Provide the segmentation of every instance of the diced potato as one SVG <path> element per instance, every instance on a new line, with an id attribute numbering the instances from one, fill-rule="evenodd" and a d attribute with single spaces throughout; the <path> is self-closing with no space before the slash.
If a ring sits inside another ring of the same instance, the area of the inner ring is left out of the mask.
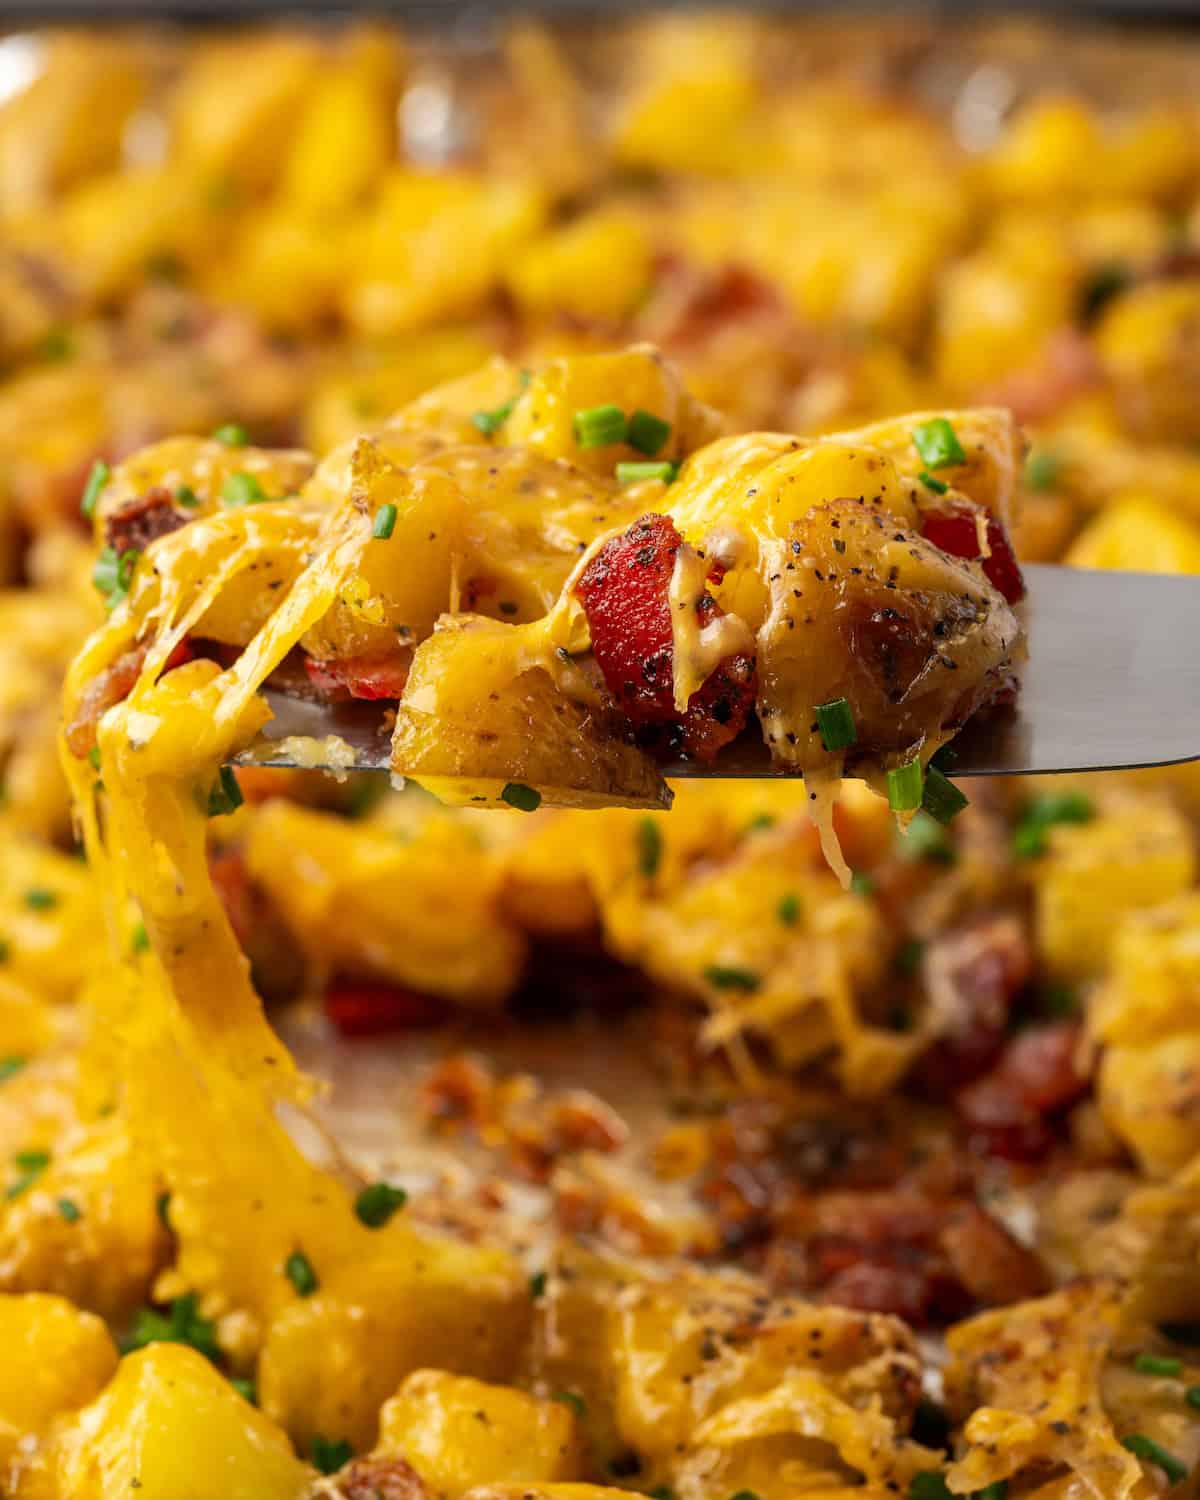
<path id="1" fill-rule="evenodd" d="M 653 245 L 647 228 L 640 218 L 628 211 L 611 209 L 595 212 L 554 231 L 523 248 L 507 271 L 506 281 L 520 307 L 536 315 L 565 311 L 583 319 L 616 320 L 626 317 L 650 285 L 653 271 Z"/>
<path id="2" fill-rule="evenodd" d="M 73 999 L 94 965 L 91 937 L 100 927 L 99 897 L 86 865 L 10 828 L 0 840 L 0 930 L 6 945 L 5 973 L 9 979 L 53 1002 Z"/>
<path id="3" fill-rule="evenodd" d="M 1113 501 L 1085 526 L 1068 551 L 1065 560 L 1070 566 L 1174 574 L 1200 574 L 1200 527 L 1152 495 L 1131 494 Z"/>
<path id="4" fill-rule="evenodd" d="M 57 1296 L 33 1293 L 25 1295 L 0 1295 L 0 1342 L 5 1352 L 0 1364 L 0 1472 L 5 1471 L 13 1458 L 19 1437 L 45 1432 L 54 1417 L 87 1404 L 97 1396 L 117 1369 L 118 1353 L 104 1322 Z"/>
<path id="5" fill-rule="evenodd" d="M 564 1402 L 534 1397 L 519 1390 L 434 1370 L 415 1371 L 381 1410 L 377 1455 L 403 1456 L 438 1493 L 455 1500 L 474 1486 L 488 1483 L 530 1485 L 572 1480 L 584 1472 L 584 1457 L 573 1413 Z"/>
<path id="6" fill-rule="evenodd" d="M 504 1270 L 497 1255 L 490 1267 L 472 1259 L 472 1251 L 452 1255 L 453 1247 L 430 1246 L 423 1257 L 371 1261 L 349 1266 L 311 1296 L 297 1301 L 271 1325 L 259 1364 L 259 1391 L 262 1408 L 306 1449 L 316 1434 L 350 1441 L 356 1451 L 370 1450 L 377 1436 L 381 1405 L 412 1370 L 430 1366 L 496 1380 L 510 1377 L 532 1312 L 526 1284 Z"/>
<path id="7" fill-rule="evenodd" d="M 587 470 L 609 475 L 617 461 L 645 459 L 646 455 L 624 443 L 582 448 L 577 439 L 575 424 L 576 412 L 615 403 L 629 416 L 641 409 L 668 423 L 670 429 L 655 459 L 678 459 L 717 436 L 722 424 L 718 417 L 686 393 L 676 368 L 649 345 L 636 345 L 618 352 L 551 359 L 536 372 L 518 399 L 503 429 L 506 442 L 527 446 L 551 459 L 565 459 Z"/>
<path id="8" fill-rule="evenodd" d="M 1098 1087 L 1100 1106 L 1106 1124 L 1130 1147 L 1145 1173 L 1163 1179 L 1195 1159 L 1200 1151 L 1200 1024 L 1191 1029 L 1144 1046 L 1109 1047 L 1101 1059 Z"/>
<path id="9" fill-rule="evenodd" d="M 30 1458 L 18 1460 L 12 1492 L 16 1500 L 127 1500 L 131 1493 L 148 1500 L 301 1500 L 313 1472 L 296 1458 L 285 1435 L 248 1401 L 202 1356 L 187 1346 L 163 1343 L 127 1356 L 103 1393 L 76 1417 L 60 1424 L 49 1441 Z"/>
<path id="10" fill-rule="evenodd" d="M 1121 919 L 1129 912 L 1163 902 L 1185 890 L 1195 879 L 1196 865 L 1193 835 L 1185 819 L 1166 801 L 1150 796 L 1121 799 L 1088 824 L 1059 827 L 1051 831 L 1049 851 L 1035 873 L 1035 924 L 1039 950 L 1050 972 L 1065 980 L 1082 980 L 1104 972 Z"/>
<path id="11" fill-rule="evenodd" d="M 469 830 L 445 817 L 432 817 L 409 838 L 300 807 L 279 798 L 263 806 L 249 828 L 245 848 L 249 873 L 266 891 L 298 943 L 312 960 L 352 973 L 364 971 L 429 994 L 441 995 L 467 1005 L 490 1006 L 502 1002 L 515 986 L 523 965 L 524 945 L 518 933 L 498 913 L 499 871 Z M 440 918 L 450 904 L 456 911 L 451 929 Z M 469 866 L 472 877 L 464 884 L 463 871 Z"/>
<path id="12" fill-rule="evenodd" d="M 444 801 L 465 805 L 481 802 L 520 807 L 513 797 L 556 805 L 581 807 L 615 805 L 658 807 L 669 805 L 670 794 L 653 762 L 636 747 L 597 728 L 593 715 L 584 705 L 564 695 L 541 666 L 520 667 L 521 629 L 478 619 L 457 620 L 452 628 L 441 629 L 419 646 L 397 714 L 392 753 L 393 771 L 415 780 Z M 512 676 L 505 683 L 505 666 L 514 662 Z M 503 793 L 515 786 L 521 789 L 506 798 Z"/>
<path id="13" fill-rule="evenodd" d="M 155 1206 L 161 1182 L 150 1152 L 134 1138 L 126 1120 L 118 1112 L 50 1141 L 35 1133 L 17 1149 L 47 1149 L 48 1165 L 28 1178 L 17 1159 L 4 1164 L 1 1180 L 12 1196 L 0 1218 L 0 1288 L 12 1292 L 45 1290 L 55 1292 L 116 1322 L 128 1316 L 146 1296 L 167 1248 L 167 1238 Z"/>

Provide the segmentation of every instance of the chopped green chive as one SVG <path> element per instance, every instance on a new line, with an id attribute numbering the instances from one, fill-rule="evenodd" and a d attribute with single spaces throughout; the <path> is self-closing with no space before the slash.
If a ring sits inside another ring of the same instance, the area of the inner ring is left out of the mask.
<path id="1" fill-rule="evenodd" d="M 735 1492 L 730 1498 L 730 1500 L 759 1500 L 757 1493 L 751 1490 L 745 1489 Z"/>
<path id="2" fill-rule="evenodd" d="M 1185 1392 L 1185 1402 L 1194 1409 L 1200 1410 L 1200 1385 L 1195 1385 L 1188 1388 Z"/>
<path id="3" fill-rule="evenodd" d="M 836 752 L 850 747 L 857 743 L 857 731 L 853 713 L 846 698 L 842 697 L 816 706 L 814 712 L 823 745 L 827 752 Z"/>
<path id="4" fill-rule="evenodd" d="M 353 1456 L 353 1448 L 347 1440 L 330 1440 L 317 1433 L 311 1440 L 311 1453 L 313 1464 L 322 1475 L 332 1475 L 346 1465 Z"/>
<path id="5" fill-rule="evenodd" d="M 583 1418 L 586 1414 L 586 1404 L 583 1398 L 576 1392 L 567 1390 L 552 1393 L 552 1399 L 568 1406 L 578 1418 Z"/>
<path id="6" fill-rule="evenodd" d="M 591 449 L 624 442 L 627 435 L 627 423 L 625 415 L 621 408 L 611 403 L 595 407 L 576 410 L 573 421 L 574 433 L 578 446 L 583 449 Z"/>
<path id="7" fill-rule="evenodd" d="M 98 555 L 92 574 L 93 586 L 105 597 L 106 605 L 110 611 L 123 601 L 128 593 L 132 578 L 141 554 L 137 549 L 130 549 L 118 555 L 113 546 L 105 546 Z"/>
<path id="8" fill-rule="evenodd" d="M 889 806 L 894 811 L 911 811 L 920 807 L 923 793 L 923 771 L 919 759 L 915 759 L 899 767 L 888 770 L 886 781 Z"/>
<path id="9" fill-rule="evenodd" d="M 744 833 L 749 835 L 770 830 L 776 825 L 776 818 L 770 813 L 762 812 L 751 818 L 745 826 Z"/>
<path id="10" fill-rule="evenodd" d="M 1164 1473 L 1171 1484 L 1177 1484 L 1188 1476 L 1188 1468 L 1178 1458 L 1145 1434 L 1135 1433 L 1121 1439 L 1121 1445 L 1144 1462 L 1154 1464 Z"/>
<path id="11" fill-rule="evenodd" d="M 521 783 L 506 783 L 500 794 L 500 799 L 512 807 L 525 812 L 535 812 L 540 805 L 542 798 L 541 793 L 535 789 Z"/>
<path id="12" fill-rule="evenodd" d="M 753 971 L 736 966 L 710 965 L 703 970 L 703 978 L 715 988 L 725 990 L 738 990 L 748 993 L 754 992 L 760 987 L 761 981 L 759 975 Z"/>
<path id="13" fill-rule="evenodd" d="M 319 1283 L 316 1273 L 306 1255 L 299 1249 L 289 1255 L 284 1265 L 284 1273 L 300 1297 L 308 1297 L 318 1289 Z"/>
<path id="14" fill-rule="evenodd" d="M 228 476 L 223 485 L 221 495 L 223 505 L 228 508 L 239 508 L 262 503 L 270 499 L 257 478 L 250 473 L 239 471 Z"/>
<path id="15" fill-rule="evenodd" d="M 666 484 L 672 483 L 678 474 L 678 465 L 668 461 L 660 462 L 619 462 L 616 466 L 616 477 L 619 483 L 626 485 L 655 480 L 659 480 Z"/>
<path id="16" fill-rule="evenodd" d="M 101 752 L 99 746 L 95 745 L 89 750 L 87 758 L 89 763 L 95 771 L 99 771 L 101 764 Z"/>
<path id="17" fill-rule="evenodd" d="M 102 459 L 96 459 L 91 468 L 82 496 L 80 508 L 83 516 L 90 519 L 94 514 L 101 493 L 111 477 L 111 467 Z"/>
<path id="18" fill-rule="evenodd" d="M 189 1293 L 173 1300 L 166 1314 L 144 1305 L 136 1314 L 131 1331 L 120 1343 L 122 1353 L 129 1353 L 155 1343 L 174 1343 L 188 1345 L 214 1362 L 220 1359 L 221 1352 L 216 1339 L 214 1323 L 199 1313 L 195 1293 Z"/>
<path id="19" fill-rule="evenodd" d="M 185 484 L 181 484 L 174 490 L 174 498 L 177 504 L 185 508 L 196 508 L 201 504 L 200 499 L 192 488 Z"/>
<path id="20" fill-rule="evenodd" d="M 1141 1353 L 1134 1359 L 1133 1368 L 1137 1373 L 1151 1376 L 1178 1377 L 1182 1371 L 1182 1360 L 1176 1357 L 1160 1356 L 1148 1353 Z"/>
<path id="21" fill-rule="evenodd" d="M 1098 265 L 1081 288 L 1079 303 L 1079 320 L 1086 324 L 1094 321 L 1111 300 L 1129 287 L 1133 278 L 1129 267 L 1119 261 Z"/>
<path id="22" fill-rule="evenodd" d="M 230 1377 L 230 1384 L 239 1395 L 251 1405 L 257 1405 L 257 1392 L 255 1382 L 251 1379 L 243 1377 Z"/>
<path id="23" fill-rule="evenodd" d="M 904 977 L 911 977 L 915 975 L 919 968 L 925 949 L 925 945 L 920 939 L 907 939 L 897 951 L 893 962 L 896 972 Z"/>
<path id="24" fill-rule="evenodd" d="M 949 1490 L 942 1474 L 936 1471 L 928 1471 L 914 1476 L 910 1483 L 907 1500 L 957 1500 Z"/>
<path id="25" fill-rule="evenodd" d="M 27 1058 L 11 1055 L 0 1059 L 0 1083 L 7 1081 L 21 1071 L 27 1065 Z"/>
<path id="26" fill-rule="evenodd" d="M 59 1198 L 57 1202 L 57 1208 L 63 1220 L 69 1223 L 76 1223 L 82 1216 L 81 1211 L 76 1203 L 70 1198 Z"/>
<path id="27" fill-rule="evenodd" d="M 999 1480 L 988 1485 L 975 1493 L 974 1500 L 1007 1500 L 1008 1490 L 1008 1482 L 1004 1480 Z"/>
<path id="28" fill-rule="evenodd" d="M 245 428 L 239 424 L 233 423 L 227 423 L 217 428 L 212 435 L 214 440 L 228 447 L 246 447 L 249 442 L 249 437 Z"/>
<path id="29" fill-rule="evenodd" d="M 1013 851 L 1018 858 L 1033 858 L 1045 853 L 1048 846 L 1048 830 L 1057 824 L 1083 824 L 1091 821 L 1095 815 L 1094 805 L 1088 797 L 1079 793 L 1062 793 L 1038 797 L 1028 804 L 1013 831 Z"/>
<path id="30" fill-rule="evenodd" d="M 876 885 L 875 880 L 868 872 L 852 872 L 850 883 L 850 890 L 855 894 L 865 898 L 871 897 L 875 893 Z"/>
<path id="31" fill-rule="evenodd" d="M 64 361 L 72 357 L 75 351 L 75 343 L 68 329 L 62 328 L 54 328 L 47 333 L 41 343 L 41 354 L 46 361 L 59 362 Z"/>
<path id="32" fill-rule="evenodd" d="M 380 506 L 375 515 L 372 527 L 372 538 L 379 540 L 388 540 L 392 536 L 398 513 L 395 503 L 388 502 Z"/>
<path id="33" fill-rule="evenodd" d="M 150 947 L 150 941 L 144 923 L 139 922 L 133 932 L 131 942 L 131 951 L 136 954 L 148 951 Z"/>
<path id="34" fill-rule="evenodd" d="M 546 1271 L 539 1271 L 529 1278 L 529 1291 L 530 1297 L 536 1300 L 542 1297 L 546 1292 L 548 1277 Z"/>
<path id="35" fill-rule="evenodd" d="M 968 805 L 967 796 L 935 766 L 929 766 L 925 773 L 921 805 L 924 811 L 940 824 L 948 824 Z"/>
<path id="36" fill-rule="evenodd" d="M 493 436 L 509 417 L 515 405 L 516 397 L 494 409 L 476 411 L 471 418 L 472 424 L 485 436 Z"/>
<path id="37" fill-rule="evenodd" d="M 938 417 L 917 425 L 911 432 L 912 440 L 928 470 L 933 470 L 965 463 L 966 455 L 952 425 L 946 418 Z"/>
<path id="38" fill-rule="evenodd" d="M 796 893 L 790 891 L 780 898 L 776 910 L 777 918 L 782 925 L 789 927 L 795 926 L 799 920 L 800 912 L 800 901 Z"/>
<path id="39" fill-rule="evenodd" d="M 212 817 L 230 814 L 241 806 L 244 799 L 235 774 L 230 767 L 222 766 L 216 781 L 210 791 L 207 803 L 207 816 Z"/>
<path id="40" fill-rule="evenodd" d="M 380 1228 L 386 1225 L 393 1216 L 407 1202 L 407 1191 L 380 1180 L 360 1190 L 355 1202 L 355 1213 L 361 1223 L 370 1228 Z"/>
<path id="41" fill-rule="evenodd" d="M 12 1182 L 6 1190 L 5 1196 L 10 1200 L 17 1198 L 29 1189 L 49 1164 L 51 1159 L 50 1154 L 44 1150 L 26 1150 L 16 1154 L 13 1159 L 20 1175 Z"/>
<path id="42" fill-rule="evenodd" d="M 646 879 L 652 879 L 658 871 L 661 861 L 663 840 L 660 827 L 656 821 L 649 817 L 643 817 L 637 826 L 637 860 L 639 873 Z"/>
<path id="43" fill-rule="evenodd" d="M 897 851 L 902 858 L 913 861 L 925 861 L 947 865 L 955 864 L 957 857 L 956 850 L 945 828 L 922 809 L 916 813 L 903 834 L 896 839 Z"/>
<path id="44" fill-rule="evenodd" d="M 670 436 L 671 425 L 654 414 L 638 408 L 631 415 L 628 422 L 626 440 L 629 445 L 637 451 L 652 457 L 659 453 Z"/>
<path id="45" fill-rule="evenodd" d="M 669 1485 L 660 1485 L 649 1491 L 649 1500 L 678 1500 L 676 1493 Z"/>
<path id="46" fill-rule="evenodd" d="M 928 470 L 922 470 L 918 477 L 923 484 L 932 491 L 940 495 L 948 492 L 949 488 L 948 484 L 932 475 Z"/>
<path id="47" fill-rule="evenodd" d="M 1063 466 L 1061 458 L 1051 450 L 1036 447 L 1029 454 L 1025 464 L 1024 481 L 1026 488 L 1035 492 L 1044 492 L 1053 489 L 1061 476 Z"/>
<path id="48" fill-rule="evenodd" d="M 58 894 L 48 888 L 35 887 L 27 890 L 24 895 L 24 904 L 32 910 L 41 911 L 53 909 L 58 903 Z"/>

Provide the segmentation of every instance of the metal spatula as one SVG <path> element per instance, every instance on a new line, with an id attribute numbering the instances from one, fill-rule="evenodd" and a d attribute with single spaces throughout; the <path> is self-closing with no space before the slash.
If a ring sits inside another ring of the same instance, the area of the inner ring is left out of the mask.
<path id="1" fill-rule="evenodd" d="M 1030 595 L 1025 606 L 1029 653 L 1017 709 L 974 721 L 954 741 L 953 776 L 1074 772 L 1144 767 L 1200 759 L 1200 579 L 1031 565 L 1024 569 Z M 390 743 L 382 705 L 367 703 L 325 706 L 268 693 L 275 716 L 259 741 L 238 759 L 243 764 L 296 767 L 295 747 L 279 743 L 291 736 L 337 736 L 356 751 L 356 770 L 389 770 Z M 748 736 L 710 766 L 683 761 L 662 766 L 665 777 L 758 777 L 775 775 L 764 745 Z M 333 758 L 304 756 L 304 765 L 326 766 Z"/>

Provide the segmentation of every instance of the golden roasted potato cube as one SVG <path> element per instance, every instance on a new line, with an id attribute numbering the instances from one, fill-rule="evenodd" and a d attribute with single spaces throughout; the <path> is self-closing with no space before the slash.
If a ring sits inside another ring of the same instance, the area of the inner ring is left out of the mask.
<path id="1" fill-rule="evenodd" d="M 593 212 L 532 242 L 515 255 L 504 280 L 520 307 L 535 315 L 566 312 L 583 319 L 618 320 L 628 316 L 649 287 L 653 273 L 653 244 L 647 225 L 632 211 L 613 208 Z"/>
<path id="2" fill-rule="evenodd" d="M 145 1298 L 167 1248 L 167 1237 L 155 1207 L 161 1184 L 152 1155 L 143 1143 L 137 1143 L 121 1114 L 110 1114 L 51 1143 L 44 1151 L 45 1165 L 29 1170 L 17 1153 L 0 1176 L 10 1198 L 0 1219 L 0 1287 L 9 1292 L 44 1290 L 55 1292 L 116 1322 L 127 1316 Z M 35 1133 L 18 1150 L 42 1151 L 43 1136 Z"/>
<path id="3" fill-rule="evenodd" d="M 543 1483 L 531 1484 L 519 1482 L 515 1483 L 487 1484 L 475 1487 L 463 1496 L 463 1500 L 629 1500 L 630 1490 L 583 1483 Z"/>
<path id="4" fill-rule="evenodd" d="M 377 976 L 474 1007 L 501 1004 L 517 983 L 524 960 L 524 940 L 498 912 L 499 869 L 466 827 L 445 817 L 430 817 L 411 838 L 401 839 L 389 830 L 356 824 L 279 799 L 262 806 L 249 826 L 245 846 L 248 870 L 266 891 L 296 940 L 313 962 Z M 456 919 L 449 928 L 440 918 L 450 904 Z"/>
<path id="5" fill-rule="evenodd" d="M 1135 493 L 1113 500 L 1085 525 L 1066 554 L 1065 562 L 1076 567 L 1174 574 L 1200 574 L 1200 527 L 1157 498 Z"/>
<path id="6" fill-rule="evenodd" d="M 272 1322 L 259 1362 L 259 1396 L 263 1409 L 305 1449 L 316 1435 L 348 1440 L 358 1452 L 369 1450 L 375 1442 L 382 1404 L 412 1370 L 432 1366 L 498 1380 L 511 1376 L 532 1313 L 527 1285 L 501 1257 L 450 1245 L 430 1244 L 424 1254 L 349 1265 L 310 1296 L 296 1302 Z"/>
<path id="7" fill-rule="evenodd" d="M 112 1338 L 101 1319 L 56 1296 L 39 1293 L 0 1296 L 0 1340 L 5 1352 L 0 1365 L 0 1471 L 7 1471 L 22 1435 L 43 1433 L 55 1417 L 85 1405 L 98 1395 L 117 1369 L 118 1353 Z"/>
<path id="8" fill-rule="evenodd" d="M 213 186 L 225 179 L 256 188 L 269 182 L 292 147 L 296 123 L 321 64 L 322 51 L 315 38 L 284 32 L 221 41 L 193 49 L 184 75 L 171 96 L 171 122 L 175 157 L 205 172 Z"/>
<path id="9" fill-rule="evenodd" d="M 1105 1123 L 1131 1149 L 1145 1174 L 1164 1179 L 1193 1161 L 1200 1152 L 1200 1021 L 1193 1021 L 1190 1029 L 1141 1046 L 1131 1045 L 1109 1047 L 1102 1056 L 1097 1086 L 1100 1108 Z"/>
<path id="10" fill-rule="evenodd" d="M 614 731 L 606 733 L 593 711 L 563 693 L 543 667 L 521 663 L 524 627 L 502 625 L 476 617 L 454 619 L 418 647 L 397 715 L 392 745 L 392 769 L 398 774 L 412 778 L 444 801 L 460 804 L 487 803 L 530 811 L 540 803 L 573 807 L 630 806 L 667 807 L 671 796 L 652 760 Z"/>
<path id="11" fill-rule="evenodd" d="M 603 406 L 618 405 L 627 417 L 640 409 L 669 424 L 669 430 L 654 459 L 678 459 L 719 435 L 721 419 L 686 393 L 677 369 L 650 345 L 639 345 L 611 353 L 554 358 L 539 369 L 519 396 L 503 429 L 504 441 L 529 447 L 551 459 L 564 459 L 587 470 L 611 476 L 616 461 L 645 459 L 647 455 L 622 441 L 592 447 L 580 445 L 576 427 L 576 413 Z"/>
<path id="12" fill-rule="evenodd" d="M 1104 972 L 1122 918 L 1132 911 L 1163 902 L 1187 889 L 1195 879 L 1196 863 L 1192 831 L 1183 816 L 1166 800 L 1149 795 L 1129 797 L 1103 809 L 1091 823 L 1054 828 L 1049 835 L 1049 850 L 1034 873 L 1037 946 L 1050 972 L 1067 981 L 1083 980 Z"/>
<path id="13" fill-rule="evenodd" d="M 535 1397 L 519 1390 L 437 1370 L 419 1370 L 410 1375 L 382 1409 L 376 1454 L 403 1456 L 436 1492 L 454 1500 L 475 1485 L 490 1483 L 538 1484 L 572 1480 L 584 1472 L 584 1456 L 574 1414 L 564 1402 Z"/>
<path id="14" fill-rule="evenodd" d="M 314 1475 L 295 1455 L 284 1433 L 252 1405 L 201 1355 L 184 1345 L 160 1343 L 127 1356 L 102 1394 L 74 1418 L 60 1423 L 49 1440 L 31 1457 L 17 1461 L 12 1494 L 20 1500 L 62 1500 L 75 1496 L 98 1500 L 125 1500 L 133 1492 L 143 1500 L 287 1500 L 302 1500 Z"/>
<path id="15" fill-rule="evenodd" d="M 92 939 L 101 922 L 98 892 L 87 866 L 45 844 L 9 828 L 0 842 L 0 930 L 6 945 L 5 974 L 10 980 L 51 1001 L 73 1000 L 94 965 Z"/>

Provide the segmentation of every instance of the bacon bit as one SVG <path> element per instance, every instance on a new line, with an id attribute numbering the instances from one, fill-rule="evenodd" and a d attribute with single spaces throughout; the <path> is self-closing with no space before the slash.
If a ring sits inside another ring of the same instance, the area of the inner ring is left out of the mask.
<path id="1" fill-rule="evenodd" d="M 392 984 L 336 980 L 327 987 L 324 998 L 325 1014 L 342 1035 L 348 1037 L 374 1036 L 394 1031 L 435 1026 L 445 1022 L 452 1012 L 448 1003 L 440 998 Z"/>
<path id="2" fill-rule="evenodd" d="M 459 1053 L 444 1060 L 432 1069 L 422 1085 L 419 1108 L 421 1114 L 428 1125 L 461 1126 L 481 1133 L 491 1118 L 491 1098 L 494 1088 L 494 1077 L 485 1066 L 465 1053 Z"/>
<path id="3" fill-rule="evenodd" d="M 1009 1043 L 996 1068 L 958 1093 L 955 1103 L 960 1117 L 971 1132 L 973 1143 L 985 1154 L 1018 1161 L 1038 1160 L 1052 1148 L 1056 1139 L 1053 1119 L 1087 1092 L 1089 1079 L 1079 1071 L 1077 1060 L 1081 1034 L 1079 1022 L 1065 1021 L 1026 1030 Z"/>
<path id="4" fill-rule="evenodd" d="M 408 1462 L 398 1458 L 363 1458 L 354 1460 L 330 1480 L 320 1485 L 316 1493 L 328 1500 L 433 1500 L 432 1492 Z"/>
<path id="5" fill-rule="evenodd" d="M 668 594 L 681 538 L 670 518 L 650 513 L 605 545 L 584 570 L 577 587 L 591 629 L 593 653 L 617 705 L 630 721 L 641 744 L 664 753 L 684 753 L 708 761 L 743 730 L 756 697 L 756 676 L 753 658 L 736 655 L 719 664 L 693 696 L 682 718 L 673 703 L 673 636 Z M 700 627 L 724 613 L 707 591 L 697 607 Z"/>
<path id="6" fill-rule="evenodd" d="M 950 1322 L 980 1306 L 1006 1303 L 1039 1293 L 1047 1283 L 1042 1263 L 971 1199 L 961 1195 L 943 1199 L 906 1188 L 873 1192 L 823 1194 L 795 1207 L 782 1237 L 768 1250 L 765 1271 L 774 1288 L 801 1291 L 836 1304 L 899 1315 L 917 1326 Z"/>
<path id="7" fill-rule="evenodd" d="M 924 1091 L 943 1099 L 971 1082 L 993 1064 L 1002 1049 L 1012 1007 L 1019 991 L 1030 979 L 1033 968 L 1033 949 L 1023 923 L 1011 914 L 977 918 L 963 927 L 934 938 L 927 947 L 922 967 L 934 1022 L 940 1029 L 939 1038 L 921 1060 L 917 1074 Z"/>
<path id="8" fill-rule="evenodd" d="M 1017 1240 L 1004 1225 L 974 1203 L 963 1203 L 952 1212 L 939 1232 L 939 1243 L 958 1279 L 977 1306 L 998 1306 L 1035 1297 L 1049 1290 L 1050 1280 L 1045 1266 L 1036 1254 Z"/>
<path id="9" fill-rule="evenodd" d="M 742 326 L 749 320 L 770 322 L 775 329 L 791 323 L 791 315 L 784 298 L 773 285 L 741 265 L 729 264 L 710 270 L 676 256 L 663 257 L 654 280 L 655 295 L 639 319 L 641 336 L 658 345 L 679 348 L 701 344 L 733 323 Z"/>
<path id="10" fill-rule="evenodd" d="M 132 550 L 144 551 L 151 542 L 178 529 L 187 524 L 189 517 L 175 508 L 171 493 L 165 486 L 154 486 L 144 494 L 129 500 L 105 519 L 105 542 L 119 554 Z"/>
<path id="11" fill-rule="evenodd" d="M 1093 345 L 1081 331 L 1065 326 L 1048 338 L 1033 363 L 1006 376 L 1002 380 L 980 392 L 978 398 L 982 404 L 1009 407 L 1018 422 L 1024 424 L 1045 421 L 1070 401 L 1102 381 L 1103 370 Z"/>
<path id="12" fill-rule="evenodd" d="M 984 557 L 980 549 L 977 519 L 981 509 L 968 503 L 956 502 L 952 505 L 925 510 L 922 519 L 922 535 L 934 545 L 953 556 L 979 562 L 990 583 L 1012 604 L 1023 598 L 1026 591 L 1024 579 L 1009 537 L 1002 523 L 994 516 L 988 516 L 986 535 L 990 555 Z"/>
<path id="13" fill-rule="evenodd" d="M 134 647 L 120 655 L 91 682 L 81 698 L 77 713 L 65 731 L 65 739 L 72 754 L 79 759 L 85 759 L 97 743 L 97 727 L 99 720 L 108 709 L 125 700 L 139 678 L 150 648 L 148 643 Z M 163 670 L 164 674 L 190 660 L 193 654 L 187 640 L 179 643 L 168 658 Z"/>
<path id="14" fill-rule="evenodd" d="M 337 658 L 321 661 L 305 656 L 304 666 L 310 682 L 329 701 L 344 701 L 350 698 L 370 700 L 397 700 L 402 695 L 411 663 L 411 652 L 396 656 Z"/>

